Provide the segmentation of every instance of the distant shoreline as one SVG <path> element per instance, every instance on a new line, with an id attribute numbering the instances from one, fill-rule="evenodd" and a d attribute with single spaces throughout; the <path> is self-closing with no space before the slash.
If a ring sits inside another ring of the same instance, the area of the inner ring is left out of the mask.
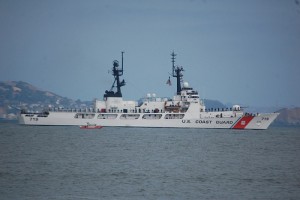
<path id="1" fill-rule="evenodd" d="M 16 123 L 17 125 L 18 121 L 17 119 L 10 119 L 0 118 L 0 123 Z"/>

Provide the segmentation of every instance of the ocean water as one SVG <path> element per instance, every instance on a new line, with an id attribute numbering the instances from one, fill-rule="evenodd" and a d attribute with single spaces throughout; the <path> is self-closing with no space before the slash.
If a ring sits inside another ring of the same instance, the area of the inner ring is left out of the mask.
<path id="1" fill-rule="evenodd" d="M 74 200 L 83 199 L 191 199 L 300 199 L 300 128 L 285 128 L 271 127 L 266 131 L 246 130 L 218 130 L 196 129 L 144 128 L 104 128 L 96 130 L 82 130 L 78 127 L 24 126 L 7 123 L 0 123 L 0 199 L 70 199 Z"/>

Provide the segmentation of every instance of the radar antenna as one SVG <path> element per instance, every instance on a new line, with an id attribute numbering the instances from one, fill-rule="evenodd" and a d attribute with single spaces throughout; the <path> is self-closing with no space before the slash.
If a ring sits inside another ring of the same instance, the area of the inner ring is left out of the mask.
<path id="1" fill-rule="evenodd" d="M 104 98 L 109 97 L 122 97 L 121 87 L 125 85 L 126 84 L 124 78 L 121 82 L 120 80 L 120 76 L 122 76 L 124 71 L 123 66 L 123 56 L 124 52 L 122 51 L 122 67 L 123 68 L 119 69 L 119 62 L 116 60 L 113 61 L 112 75 L 114 76 L 114 81 L 111 87 L 110 91 L 105 90 Z M 117 88 L 117 91 L 115 92 L 112 90 L 115 88 Z"/>
<path id="2" fill-rule="evenodd" d="M 183 67 L 177 66 L 175 68 L 175 59 L 176 55 L 173 50 L 171 56 L 172 56 L 171 60 L 172 58 L 172 76 L 176 78 L 177 82 L 177 95 L 180 95 L 181 93 L 181 89 L 182 91 L 181 86 L 182 78 L 183 76 L 182 71 L 184 71 Z"/>

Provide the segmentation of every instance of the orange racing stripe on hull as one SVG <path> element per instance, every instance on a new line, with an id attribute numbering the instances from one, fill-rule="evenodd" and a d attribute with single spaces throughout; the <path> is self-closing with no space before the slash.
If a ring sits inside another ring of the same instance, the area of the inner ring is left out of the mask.
<path id="1" fill-rule="evenodd" d="M 244 116 L 231 128 L 236 129 L 245 129 L 245 128 L 254 117 L 252 116 Z"/>

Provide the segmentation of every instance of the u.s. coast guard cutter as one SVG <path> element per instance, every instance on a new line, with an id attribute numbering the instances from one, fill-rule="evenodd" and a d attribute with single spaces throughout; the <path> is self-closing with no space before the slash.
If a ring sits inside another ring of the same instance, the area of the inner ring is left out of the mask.
<path id="1" fill-rule="evenodd" d="M 175 65 L 175 58 L 176 54 L 172 52 L 172 76 L 176 78 L 177 86 L 177 90 L 175 95 L 172 99 L 166 98 L 159 98 L 154 95 L 148 94 L 146 98 L 139 102 L 133 101 L 125 101 L 122 97 L 121 87 L 125 85 L 125 81 L 120 79 L 124 72 L 123 65 L 123 51 L 122 54 L 122 66 L 120 67 L 117 59 L 113 63 L 112 74 L 114 77 L 114 82 L 110 90 L 106 90 L 104 96 L 103 100 L 95 100 L 94 109 L 50 109 L 40 113 L 30 113 L 22 111 L 19 118 L 20 124 L 31 125 L 83 125 L 89 123 L 104 126 L 135 127 L 163 127 L 186 128 L 211 128 L 234 129 L 267 129 L 279 114 L 277 113 L 266 113 L 254 114 L 245 113 L 239 105 L 235 105 L 231 108 L 227 109 L 206 109 L 203 100 L 200 99 L 197 91 L 190 87 L 188 83 L 183 81 L 183 68 Z M 170 83 L 170 79 L 166 83 Z"/>

